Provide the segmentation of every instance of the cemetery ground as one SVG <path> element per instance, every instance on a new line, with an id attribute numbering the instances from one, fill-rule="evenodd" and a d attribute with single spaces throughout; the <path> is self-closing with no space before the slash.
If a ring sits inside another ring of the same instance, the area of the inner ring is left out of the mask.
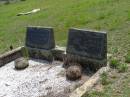
<path id="1" fill-rule="evenodd" d="M 129 67 L 128 71 L 124 73 L 120 73 L 116 70 L 112 70 L 108 72 L 107 77 L 108 75 L 107 80 L 107 81 L 103 86 L 102 83 L 100 82 L 94 86 L 95 87 L 91 90 L 93 91 L 88 92 L 81 97 L 129 97 L 130 95 L 130 64 Z"/>
<path id="2" fill-rule="evenodd" d="M 116 57 L 120 62 L 125 63 L 125 58 L 126 55 L 130 49 L 130 1 L 128 0 L 79 0 L 75 2 L 75 0 L 36 0 L 25 0 L 27 1 L 13 3 L 6 5 L 0 4 L 0 53 L 3 53 L 10 50 L 9 49 L 10 45 L 13 45 L 14 48 L 24 45 L 25 34 L 26 30 L 26 26 L 32 25 L 35 26 L 37 25 L 42 26 L 50 26 L 54 27 L 55 31 L 56 42 L 58 45 L 65 46 L 67 42 L 66 43 L 68 29 L 71 27 L 84 28 L 90 29 L 101 30 L 106 31 L 108 34 L 108 53 L 112 54 L 112 57 Z M 112 70 L 112 71 L 108 73 L 108 79 L 109 83 L 107 85 L 103 85 L 99 84 L 95 87 L 96 91 L 95 90 L 90 93 L 87 94 L 83 97 L 130 97 L 130 64 L 127 63 L 125 64 L 128 64 L 128 71 L 123 73 L 118 73 L 118 71 Z M 35 14 L 26 15 L 24 16 L 17 16 L 18 13 L 22 12 L 26 12 L 35 9 L 40 7 L 41 11 Z M 99 87 L 98 85 L 100 85 L 100 89 Z"/>

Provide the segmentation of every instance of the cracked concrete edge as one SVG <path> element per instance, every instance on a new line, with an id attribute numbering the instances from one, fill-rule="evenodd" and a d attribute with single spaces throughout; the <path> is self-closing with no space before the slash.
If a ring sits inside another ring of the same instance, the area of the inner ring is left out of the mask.
<path id="1" fill-rule="evenodd" d="M 20 46 L 22 47 L 19 47 L 15 49 L 12 50 L 0 55 L 0 66 L 4 66 L 6 64 L 19 57 L 23 55 L 21 55 L 21 49 L 25 46 Z"/>
<path id="2" fill-rule="evenodd" d="M 15 49 L 12 50 L 0 55 L 0 58 L 2 58 L 9 55 L 21 50 L 24 46 L 20 46 L 22 47 L 19 47 Z"/>
<path id="3" fill-rule="evenodd" d="M 110 69 L 110 67 L 108 66 L 104 67 L 103 67 L 96 72 L 92 77 L 81 86 L 75 90 L 75 91 L 71 93 L 69 97 L 82 97 L 84 94 L 92 89 L 94 85 L 100 81 L 100 75 L 104 72 L 108 72 Z"/>

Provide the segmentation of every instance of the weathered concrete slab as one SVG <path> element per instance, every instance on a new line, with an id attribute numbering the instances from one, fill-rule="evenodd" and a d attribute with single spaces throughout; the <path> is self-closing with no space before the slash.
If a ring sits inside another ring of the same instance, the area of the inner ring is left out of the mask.
<path id="1" fill-rule="evenodd" d="M 33 48 L 44 49 L 49 50 L 55 47 L 55 43 L 54 36 L 53 28 L 49 28 L 48 26 L 48 28 L 38 27 L 27 27 L 26 40 L 26 46 L 29 47 Z"/>
<path id="2" fill-rule="evenodd" d="M 89 76 L 83 76 L 81 80 L 73 81 L 66 80 L 65 73 L 66 71 L 62 66 L 63 63 L 58 61 L 54 61 L 51 65 L 49 62 L 41 60 L 29 60 L 29 67 L 23 70 L 17 71 L 19 70 L 14 69 L 14 61 L 11 62 L 0 68 L 0 97 L 66 97 L 76 88 L 82 84 L 87 80 L 89 79 Z"/>

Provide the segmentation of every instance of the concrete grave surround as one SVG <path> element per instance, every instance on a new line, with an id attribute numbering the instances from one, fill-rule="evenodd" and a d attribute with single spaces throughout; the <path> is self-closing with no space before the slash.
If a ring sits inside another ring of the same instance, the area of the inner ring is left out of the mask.
<path id="1" fill-rule="evenodd" d="M 2 55 L 0 55 L 0 66 L 2 66 L 0 69 L 1 74 L 0 79 L 1 77 L 1 83 L 0 96 L 13 97 L 25 97 L 40 97 L 46 95 L 51 90 L 55 93 L 52 95 L 58 95 L 65 92 L 65 97 L 68 92 L 67 96 L 72 97 L 81 97 L 86 91 L 90 91 L 95 84 L 100 80 L 100 76 L 104 71 L 108 71 L 110 67 L 106 67 L 99 69 L 94 75 L 90 72 L 86 74 L 88 75 L 83 75 L 81 80 L 73 82 L 66 80 L 65 74 L 66 70 L 62 67 L 63 63 L 63 60 L 62 62 L 58 61 L 52 61 L 53 63 L 48 62 L 44 60 L 40 60 L 32 59 L 30 57 L 28 69 L 27 67 L 24 71 L 18 71 L 14 69 L 14 60 L 20 57 L 23 57 L 22 50 L 23 47 L 19 47 Z M 75 29 L 70 29 L 68 43 L 67 50 L 66 52 L 65 48 L 59 47 L 55 47 L 54 37 L 54 33 L 52 28 L 32 27 L 28 27 L 27 29 L 26 46 L 29 50 L 29 53 L 36 57 L 40 58 L 41 57 L 47 59 L 51 57 L 53 57 L 56 59 L 60 59 L 62 57 L 66 57 L 68 53 L 69 54 L 72 54 L 74 58 L 75 57 L 81 57 L 80 61 L 84 61 L 86 64 L 86 60 L 88 60 L 92 62 L 96 62 L 99 61 L 105 63 L 107 59 L 107 34 L 104 32 L 100 32 L 87 30 Z M 56 97 L 64 97 L 60 95 Z M 80 88 L 74 89 L 78 86 Z"/>
<path id="2" fill-rule="evenodd" d="M 94 59 L 96 61 L 100 61 L 105 60 L 105 64 L 106 63 L 107 55 L 107 33 L 105 32 L 92 31 L 88 30 L 78 29 L 70 29 L 69 32 L 68 40 L 67 53 L 70 54 L 76 55 L 82 57 L 83 57 L 87 60 L 88 59 L 93 61 L 94 63 Z"/>
<path id="3" fill-rule="evenodd" d="M 17 48 L 11 51 L 5 53 L 1 55 L 0 56 L 0 67 L 3 66 L 8 63 L 22 56 L 21 49 L 24 47 L 21 47 Z"/>
<path id="4" fill-rule="evenodd" d="M 1 84 L 0 94 L 1 96 L 10 97 L 42 97 L 45 93 L 45 96 L 48 91 L 48 87 L 53 86 L 53 88 L 49 88 L 49 89 L 53 90 L 54 94 L 58 95 L 57 89 L 62 92 L 59 93 L 62 93 L 65 89 L 65 97 L 81 97 L 86 92 L 90 91 L 95 84 L 100 80 L 100 75 L 104 72 L 108 71 L 109 69 L 108 65 L 105 67 L 103 67 L 98 71 L 94 74 L 90 74 L 89 76 L 84 76 L 81 81 L 75 82 L 67 81 L 64 76 L 63 71 L 65 71 L 61 64 L 63 64 L 62 62 L 54 61 L 53 65 L 44 60 L 29 60 L 30 65 L 29 66 L 29 67 L 24 70 L 20 71 L 15 70 L 14 67 L 14 56 L 16 56 L 16 58 L 22 57 L 22 54 L 19 55 L 19 53 L 23 47 L 20 47 L 15 49 L 2 55 L 1 54 L 0 61 L 4 61 L 5 64 L 0 68 L 1 76 Z M 57 47 L 57 49 L 52 51 L 56 54 L 59 52 L 63 52 L 65 48 L 61 48 Z M 64 97 L 64 96 L 59 95 L 61 96 L 55 96 L 57 97 Z M 108 61 L 111 56 L 109 54 Z M 4 60 L 3 59 L 6 55 L 6 59 Z M 78 88 L 75 90 L 76 86 Z M 48 80 L 45 79 L 48 78 Z M 54 97 L 54 96 L 52 96 L 50 97 Z"/>
<path id="5" fill-rule="evenodd" d="M 32 48 L 44 49 L 49 50 L 55 47 L 54 35 L 53 28 L 48 28 L 50 27 L 46 28 L 48 27 L 45 28 L 41 27 L 36 26 L 38 27 L 27 27 L 26 40 L 26 46 Z"/>

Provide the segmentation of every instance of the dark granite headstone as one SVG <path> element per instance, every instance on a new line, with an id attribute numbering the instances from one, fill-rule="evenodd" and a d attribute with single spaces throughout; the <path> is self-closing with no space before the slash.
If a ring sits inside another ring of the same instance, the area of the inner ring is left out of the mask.
<path id="1" fill-rule="evenodd" d="M 70 29 L 69 33 L 68 44 L 67 49 L 67 53 L 71 54 L 76 55 L 90 59 L 101 60 L 107 59 L 107 34 L 104 32 L 100 32 L 87 30 L 75 29 Z"/>
<path id="2" fill-rule="evenodd" d="M 35 27 L 27 27 L 26 40 L 26 46 L 29 47 L 33 48 L 44 49 L 49 50 L 55 47 L 54 35 L 53 28 L 49 28 Z"/>

